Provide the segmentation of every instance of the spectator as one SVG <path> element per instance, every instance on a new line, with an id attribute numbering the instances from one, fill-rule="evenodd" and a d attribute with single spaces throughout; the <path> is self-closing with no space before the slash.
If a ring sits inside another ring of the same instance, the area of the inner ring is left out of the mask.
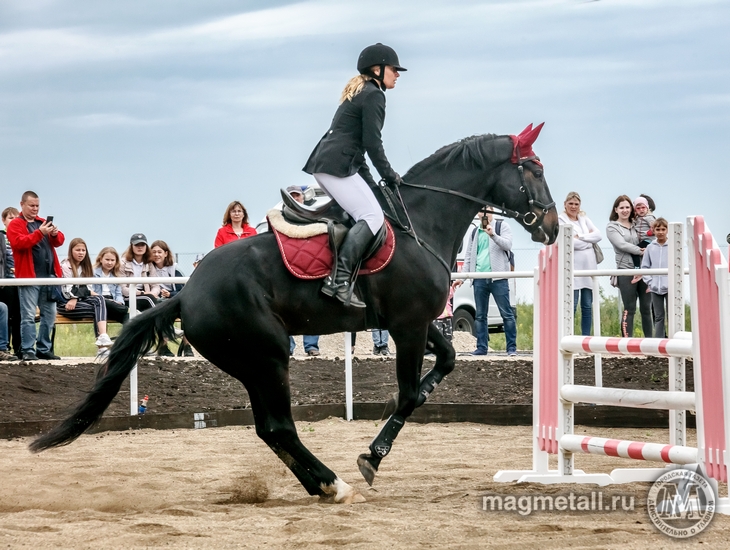
<path id="1" fill-rule="evenodd" d="M 223 221 L 223 225 L 218 231 L 215 240 L 214 246 L 216 248 L 234 241 L 256 235 L 256 230 L 249 225 L 248 213 L 240 201 L 233 201 L 228 206 L 224 215 Z"/>
<path id="2" fill-rule="evenodd" d="M 159 240 L 155 240 L 150 247 L 154 273 L 150 276 L 159 277 L 174 277 L 183 275 L 176 268 L 173 258 L 173 254 L 165 241 Z M 183 285 L 172 283 L 160 283 L 160 300 L 165 300 L 174 296 L 181 290 Z M 183 336 L 178 356 L 194 356 L 191 346 Z M 167 339 L 158 350 L 158 355 L 167 356 L 172 356 L 172 352 L 169 349 Z"/>
<path id="3" fill-rule="evenodd" d="M 303 342 L 305 353 L 310 356 L 319 356 L 320 354 L 318 343 L 319 341 L 319 335 L 303 335 Z M 302 204 L 304 203 L 304 193 L 301 186 L 291 185 L 286 190 L 294 200 Z M 290 335 L 290 355 L 292 355 L 296 346 L 294 340 Z"/>
<path id="4" fill-rule="evenodd" d="M 153 275 L 153 265 L 151 262 L 151 253 L 145 235 L 140 233 L 134 233 L 130 239 L 130 245 L 123 254 L 121 264 L 121 268 L 124 276 L 129 277 L 149 277 Z M 135 285 L 137 310 L 143 311 L 156 306 L 160 293 L 160 288 L 158 284 L 150 284 L 146 283 Z M 130 285 L 123 285 L 122 290 L 125 297 L 125 303 L 129 305 L 129 299 Z"/>
<path id="5" fill-rule="evenodd" d="M 574 252 L 574 270 L 597 270 L 597 260 L 594 245 L 601 241 L 602 237 L 601 233 L 581 209 L 581 198 L 577 192 L 569 192 L 564 203 L 564 212 L 559 215 L 560 222 L 573 225 L 574 238 L 573 242 Z M 581 334 L 587 336 L 591 334 L 592 319 L 593 287 L 591 277 L 575 277 L 574 282 L 574 314 L 580 302 L 581 310 Z"/>
<path id="6" fill-rule="evenodd" d="M 8 308 L 6 304 L 0 301 L 0 361 L 15 361 L 18 359 L 16 355 L 10 353 L 8 335 L 8 330 L 9 326 L 8 321 Z"/>
<path id="7" fill-rule="evenodd" d="M 68 284 L 62 286 L 63 301 L 58 302 L 58 312 L 65 317 L 75 320 L 93 318 L 97 350 L 97 357 L 103 357 L 107 355 L 112 342 L 107 333 L 107 314 L 106 303 L 103 297 L 93 291 L 91 285 L 78 285 Z M 69 245 L 68 256 L 61 263 L 64 278 L 89 277 L 94 277 L 91 261 L 88 256 L 86 242 L 80 238 L 73 238 Z"/>
<path id="8" fill-rule="evenodd" d="M 638 248 L 645 249 L 648 245 L 653 240 L 652 225 L 656 218 L 650 210 L 648 201 L 644 196 L 640 196 L 635 199 L 633 203 L 636 216 L 635 217 L 633 223 L 639 238 Z M 634 256 L 634 266 L 638 268 L 641 264 L 641 257 Z"/>
<path id="9" fill-rule="evenodd" d="M 492 223 L 493 215 L 490 208 L 486 208 L 478 213 L 481 222 L 479 227 L 473 229 L 468 242 L 463 269 L 468 272 L 477 272 L 510 271 L 509 253 L 512 246 L 511 229 L 505 220 L 496 220 L 495 224 Z M 477 279 L 472 282 L 474 289 L 476 312 L 475 326 L 477 334 L 477 348 L 471 355 L 483 356 L 488 354 L 488 311 L 490 294 L 494 298 L 503 321 L 508 356 L 516 356 L 516 322 L 514 312 L 510 304 L 508 279 Z M 464 282 L 460 280 L 454 283 L 457 288 Z M 494 225 L 500 223 L 500 230 L 496 231 Z"/>
<path id="10" fill-rule="evenodd" d="M 176 269 L 171 250 L 164 240 L 155 240 L 150 247 L 153 269 L 150 276 L 155 277 L 175 277 Z M 178 285 L 171 283 L 160 283 L 160 300 L 168 299 L 179 292 Z"/>
<path id="11" fill-rule="evenodd" d="M 309 356 L 320 356 L 319 343 L 319 336 L 303 335 L 303 344 L 305 353 Z M 296 347 L 296 343 L 293 337 L 289 335 L 290 347 L 290 355 L 293 355 Z"/>
<path id="12" fill-rule="evenodd" d="M 108 320 L 112 320 L 124 324 L 129 319 L 128 308 L 125 304 L 121 285 L 101 282 L 92 286 L 93 291 L 104 298 L 106 303 Z M 94 266 L 94 276 L 100 278 L 119 277 L 123 277 L 119 256 L 116 250 L 112 247 L 104 247 L 96 258 Z"/>
<path id="13" fill-rule="evenodd" d="M 650 293 L 652 307 L 654 315 L 654 338 L 666 338 L 666 327 L 665 323 L 667 307 L 668 279 L 667 275 L 644 275 L 643 279 L 647 286 L 646 292 Z M 668 228 L 668 223 L 666 219 L 660 217 L 653 222 L 652 229 L 653 233 L 657 238 L 646 247 L 642 262 L 642 268 L 668 268 L 668 244 L 667 240 Z M 631 282 L 636 282 L 642 276 L 636 276 Z"/>
<path id="14" fill-rule="evenodd" d="M 21 198 L 21 215 L 10 222 L 7 229 L 7 235 L 12 248 L 16 278 L 45 278 L 62 277 L 62 270 L 54 249 L 64 244 L 64 235 L 52 222 L 38 217 L 40 202 L 38 195 L 32 191 L 26 191 Z M 51 300 L 51 288 L 47 286 L 22 286 L 18 288 L 21 313 L 21 348 L 23 361 L 31 361 L 39 358 L 54 360 L 60 359 L 52 351 L 51 332 L 54 326 L 56 314 L 56 303 Z M 35 323 L 36 309 L 40 309 L 40 326 L 37 333 Z"/>
<path id="15" fill-rule="evenodd" d="M 616 268 L 621 269 L 634 269 L 633 255 L 643 256 L 645 250 L 638 247 L 639 238 L 633 223 L 635 215 L 633 204 L 626 195 L 621 195 L 615 201 L 609 218 L 610 222 L 606 229 L 607 236 L 615 251 Z M 633 328 L 637 297 L 639 302 L 643 332 L 645 337 L 651 337 L 652 332 L 651 303 L 650 297 L 646 292 L 647 286 L 643 279 L 633 282 L 634 278 L 630 275 L 617 277 L 617 282 L 624 308 L 621 317 L 621 336 L 626 337 L 633 337 Z"/>
<path id="16" fill-rule="evenodd" d="M 373 354 L 376 355 L 389 356 L 390 352 L 388 344 L 389 344 L 389 331 L 382 329 L 372 329 L 372 337 L 374 346 L 373 349 Z"/>
<path id="17" fill-rule="evenodd" d="M 18 287 L 10 286 L 0 286 L 0 303 L 4 303 L 7 308 L 9 331 L 11 336 L 13 352 L 17 358 L 21 358 L 20 306 L 18 294 Z M 12 220 L 18 216 L 18 210 L 12 207 L 8 207 L 2 211 L 2 218 L 3 226 L 0 230 L 0 278 L 14 278 L 14 263 L 11 246 L 6 234 L 7 227 Z"/>

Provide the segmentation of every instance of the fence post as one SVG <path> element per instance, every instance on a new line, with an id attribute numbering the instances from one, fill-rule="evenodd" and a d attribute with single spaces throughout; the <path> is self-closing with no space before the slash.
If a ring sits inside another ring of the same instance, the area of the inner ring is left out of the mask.
<path id="1" fill-rule="evenodd" d="M 130 385 L 130 415 L 134 416 L 138 415 L 138 408 L 137 404 L 138 400 L 138 378 L 137 365 L 136 362 L 134 367 L 130 373 L 129 377 Z M 132 320 L 137 315 L 136 298 L 136 285 L 129 285 L 129 319 Z"/>
<path id="2" fill-rule="evenodd" d="M 668 239 L 668 294 L 666 318 L 668 330 L 666 335 L 670 338 L 674 338 L 677 332 L 683 332 L 685 328 L 685 323 L 683 289 L 684 285 L 683 270 L 683 224 L 674 222 L 669 224 Z M 669 432 L 671 445 L 686 445 L 686 410 L 674 410 L 669 412 Z M 674 357 L 669 358 L 669 391 L 685 391 L 686 387 L 685 370 L 685 357 Z"/>

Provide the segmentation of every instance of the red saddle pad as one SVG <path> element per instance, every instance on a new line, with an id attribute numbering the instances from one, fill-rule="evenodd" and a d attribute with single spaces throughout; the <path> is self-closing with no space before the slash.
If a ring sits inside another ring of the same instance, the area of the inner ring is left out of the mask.
<path id="1" fill-rule="evenodd" d="M 306 238 L 294 238 L 286 236 L 272 227 L 285 265 L 291 274 L 300 279 L 322 279 L 331 273 L 333 262 L 333 255 L 329 245 L 329 239 L 327 234 Z M 379 272 L 389 264 L 393 256 L 395 248 L 395 238 L 392 228 L 386 219 L 386 238 L 384 243 L 377 252 L 362 264 L 359 272 L 360 276 Z"/>

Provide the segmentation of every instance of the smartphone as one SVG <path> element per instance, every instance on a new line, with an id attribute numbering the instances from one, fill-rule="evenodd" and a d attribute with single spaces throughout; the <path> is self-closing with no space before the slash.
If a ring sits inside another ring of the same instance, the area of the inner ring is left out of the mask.
<path id="1" fill-rule="evenodd" d="M 52 224 L 55 216 L 51 215 L 46 218 L 46 222 L 49 224 Z"/>

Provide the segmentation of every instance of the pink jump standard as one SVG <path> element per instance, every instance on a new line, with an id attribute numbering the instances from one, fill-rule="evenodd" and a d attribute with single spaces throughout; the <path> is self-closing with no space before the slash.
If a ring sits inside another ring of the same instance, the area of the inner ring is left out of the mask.
<path id="1" fill-rule="evenodd" d="M 533 470 L 498 471 L 493 480 L 546 483 L 592 483 L 601 485 L 655 480 L 669 469 L 688 464 L 699 464 L 708 477 L 720 482 L 727 482 L 727 443 L 730 439 L 730 424 L 726 420 L 730 397 L 730 291 L 728 264 L 700 215 L 688 218 L 688 249 L 693 333 L 684 332 L 684 301 L 682 297 L 682 252 L 683 224 L 671 223 L 669 229 L 669 338 L 614 338 L 573 336 L 573 308 L 572 227 L 563 225 L 556 243 L 541 251 L 536 275 L 533 428 Z M 646 391 L 573 385 L 573 359 L 575 353 L 661 356 L 670 359 L 669 391 Z M 670 410 L 670 444 L 615 440 L 574 434 L 573 423 L 575 403 L 583 403 Z M 663 468 L 614 469 L 610 474 L 590 474 L 574 468 L 574 456 L 577 452 L 665 463 Z M 685 446 L 685 416 L 687 410 L 696 411 L 698 448 Z M 693 357 L 695 392 L 684 392 L 684 360 Z M 730 514 L 730 497 L 717 498 L 717 512 Z M 558 455 L 557 470 L 549 469 L 550 454 Z"/>

